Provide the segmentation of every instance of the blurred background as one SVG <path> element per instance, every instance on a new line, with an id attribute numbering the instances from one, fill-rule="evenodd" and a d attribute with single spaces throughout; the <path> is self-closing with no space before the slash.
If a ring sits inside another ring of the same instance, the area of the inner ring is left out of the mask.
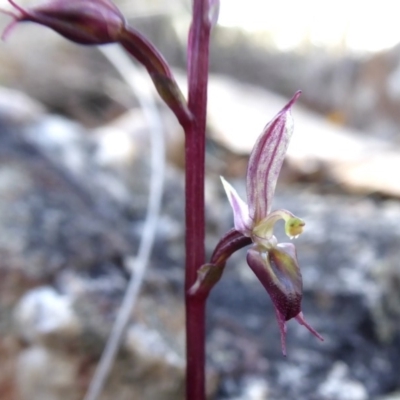
<path id="1" fill-rule="evenodd" d="M 294 322 L 288 322 L 288 358 L 282 357 L 278 329 L 271 301 L 245 263 L 245 251 L 234 255 L 208 301 L 207 342 L 209 399 L 222 400 L 400 400 L 400 199 L 400 30 L 395 2 L 386 0 L 365 2 L 350 0 L 331 3 L 308 0 L 299 1 L 221 0 L 219 24 L 214 28 L 211 46 L 206 181 L 207 225 L 206 251 L 210 255 L 220 236 L 232 227 L 232 215 L 218 178 L 223 174 L 244 197 L 247 160 L 253 144 L 265 125 L 299 88 L 303 94 L 294 108 L 295 130 L 277 189 L 273 208 L 286 208 L 306 221 L 306 230 L 295 243 L 304 279 L 303 311 L 307 319 L 326 339 L 322 344 Z M 82 400 L 110 330 L 130 276 L 129 266 L 136 256 L 148 203 L 150 172 L 149 128 L 137 97 L 98 49 L 71 44 L 47 29 L 29 23 L 18 25 L 0 47 L 0 400 Z M 158 100 L 158 115 L 166 135 L 167 158 L 162 209 L 146 278 L 117 359 L 101 399 L 183 400 L 184 386 L 184 321 L 183 132 L 169 110 Z M 153 41 L 173 67 L 180 85 L 185 88 L 186 39 L 192 11 L 189 0 L 118 0 L 118 4 L 130 23 Z M 11 19 L 0 15 L 1 30 Z M 8 1 L 0 0 L 0 7 L 10 9 Z M 20 0 L 18 4 L 33 5 L 32 1 Z"/>

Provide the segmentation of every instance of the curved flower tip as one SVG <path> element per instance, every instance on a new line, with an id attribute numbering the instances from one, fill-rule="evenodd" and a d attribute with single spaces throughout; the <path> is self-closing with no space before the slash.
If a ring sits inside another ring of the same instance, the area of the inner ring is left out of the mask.
<path id="1" fill-rule="evenodd" d="M 296 239 L 303 231 L 303 229 L 305 225 L 305 221 L 297 217 L 294 216 L 286 220 L 285 225 L 285 232 L 290 239 Z"/>
<path id="2" fill-rule="evenodd" d="M 281 337 L 281 344 L 282 354 L 286 357 L 287 354 L 286 349 L 286 337 L 287 329 L 286 322 L 284 318 L 279 312 L 280 311 L 276 310 L 276 314 L 279 328 Z M 305 321 L 302 311 L 295 317 L 294 317 L 300 324 L 304 326 L 315 336 L 321 341 L 324 341 L 323 337 L 313 328 Z"/>
<path id="3" fill-rule="evenodd" d="M 96 45 L 116 42 L 120 33 L 125 28 L 125 19 L 116 6 L 110 0 L 70 0 L 66 1 L 62 0 L 52 0 L 42 5 L 30 8 L 24 8 L 20 6 L 13 0 L 8 0 L 10 4 L 14 7 L 15 12 L 3 11 L 14 19 L 6 28 L 1 38 L 7 37 L 15 25 L 19 22 L 34 22 L 49 27 L 66 38 L 78 44 L 91 45 Z"/>
<path id="4" fill-rule="evenodd" d="M 284 107 L 280 113 L 288 111 L 294 104 L 297 101 L 300 96 L 302 92 L 301 90 L 297 90 L 291 99 Z"/>

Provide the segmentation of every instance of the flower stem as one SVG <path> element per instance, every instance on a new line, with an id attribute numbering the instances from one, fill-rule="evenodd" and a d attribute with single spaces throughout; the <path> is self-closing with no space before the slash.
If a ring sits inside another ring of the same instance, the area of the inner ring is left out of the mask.
<path id="1" fill-rule="evenodd" d="M 189 109 L 193 116 L 192 122 L 185 127 L 186 140 L 185 145 L 186 179 L 186 274 L 185 278 L 186 308 L 186 335 L 187 341 L 186 352 L 187 356 L 186 391 L 186 400 L 205 400 L 205 306 L 206 298 L 202 296 L 198 297 L 190 296 L 188 292 L 191 286 L 195 283 L 197 276 L 197 271 L 205 262 L 204 240 L 205 236 L 204 180 L 205 160 L 205 140 L 209 55 L 210 25 L 208 17 L 209 0 L 193 0 L 193 19 L 189 36 L 188 59 L 189 92 L 188 101 Z"/>

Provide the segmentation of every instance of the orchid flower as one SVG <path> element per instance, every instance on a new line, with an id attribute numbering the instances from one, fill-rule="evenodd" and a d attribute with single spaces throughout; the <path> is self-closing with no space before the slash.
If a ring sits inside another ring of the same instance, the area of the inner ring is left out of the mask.
<path id="1" fill-rule="evenodd" d="M 269 294 L 274 305 L 281 335 L 282 352 L 286 356 L 286 321 L 294 318 L 319 339 L 324 340 L 305 320 L 301 310 L 302 290 L 302 278 L 297 259 L 295 247 L 292 243 L 279 243 L 274 235 L 274 227 L 277 221 L 283 220 L 285 224 L 285 232 L 290 239 L 296 238 L 301 234 L 305 224 L 303 220 L 295 216 L 291 212 L 282 209 L 271 211 L 271 205 L 277 181 L 293 130 L 293 121 L 290 109 L 301 93 L 297 92 L 289 102 L 273 119 L 264 129 L 257 141 L 250 156 L 247 172 L 247 204 L 241 199 L 236 191 L 225 179 L 221 177 L 222 182 L 234 214 L 234 228 L 223 237 L 218 244 L 211 258 L 211 262 L 200 268 L 198 278 L 190 293 L 194 295 L 206 295 L 221 276 L 227 259 L 232 253 L 248 244 L 253 244 L 246 255 L 248 264 Z"/>

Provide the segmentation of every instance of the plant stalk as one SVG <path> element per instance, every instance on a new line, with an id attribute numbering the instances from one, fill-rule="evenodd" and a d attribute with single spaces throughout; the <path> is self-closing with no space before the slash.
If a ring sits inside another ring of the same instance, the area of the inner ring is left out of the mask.
<path id="1" fill-rule="evenodd" d="M 197 271 L 205 262 L 205 213 L 204 190 L 205 166 L 205 146 L 208 74 L 209 62 L 209 44 L 211 27 L 208 17 L 209 0 L 193 0 L 193 18 L 189 37 L 188 60 L 189 91 L 188 98 L 188 105 L 193 117 L 192 122 L 185 127 L 186 140 L 185 145 L 186 191 L 186 273 L 185 278 L 186 322 L 186 354 L 187 358 L 186 381 L 186 400 L 205 400 L 205 309 L 206 297 L 189 296 L 188 291 L 195 282 L 197 277 Z"/>

